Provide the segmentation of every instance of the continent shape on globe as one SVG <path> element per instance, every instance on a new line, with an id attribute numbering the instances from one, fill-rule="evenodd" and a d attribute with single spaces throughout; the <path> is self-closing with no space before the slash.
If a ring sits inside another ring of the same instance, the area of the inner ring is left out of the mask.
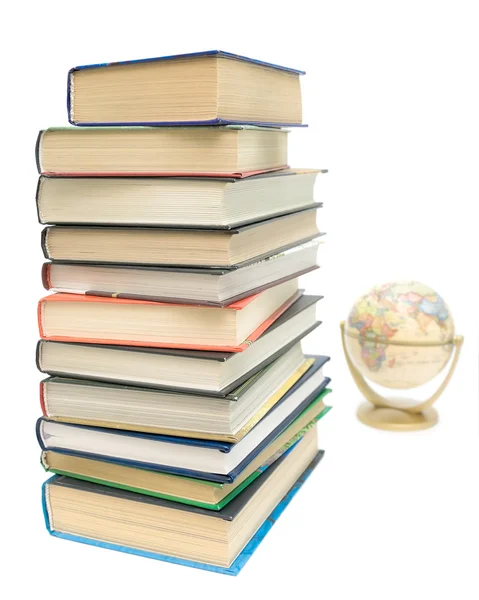
<path id="1" fill-rule="evenodd" d="M 414 388 L 431 380 L 443 369 L 452 354 L 454 333 L 454 323 L 449 310 L 442 297 L 429 287 L 421 283 L 412 281 L 402 283 L 394 282 L 372 288 L 355 303 L 349 314 L 345 330 L 345 342 L 351 359 L 364 376 L 385 387 L 396 389 Z"/>

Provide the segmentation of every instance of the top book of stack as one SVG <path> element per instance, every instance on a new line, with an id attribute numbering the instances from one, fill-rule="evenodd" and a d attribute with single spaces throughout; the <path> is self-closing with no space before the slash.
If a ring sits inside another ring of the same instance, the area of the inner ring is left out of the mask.
<path id="1" fill-rule="evenodd" d="M 70 123 L 78 126 L 115 125 L 212 125 L 245 124 L 278 127 L 302 126 L 301 88 L 299 78 L 304 72 L 221 51 L 214 50 L 203 52 L 158 58 L 75 67 L 69 72 L 68 85 L 68 113 Z"/>

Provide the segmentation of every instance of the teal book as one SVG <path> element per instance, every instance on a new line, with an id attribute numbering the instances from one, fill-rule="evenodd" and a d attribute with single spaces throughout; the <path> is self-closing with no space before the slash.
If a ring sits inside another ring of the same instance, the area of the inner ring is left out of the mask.
<path id="1" fill-rule="evenodd" d="M 225 507 L 217 512 L 142 495 L 89 482 L 56 475 L 44 483 L 43 490 L 43 504 L 46 526 L 50 534 L 59 538 L 219 573 L 237 575 L 245 565 L 265 536 L 322 459 L 324 452 L 315 450 L 316 438 L 306 436 L 292 450 L 279 459 Z M 239 536 L 228 537 L 228 533 L 238 517 L 252 519 L 239 529 Z M 161 521 L 166 518 L 169 526 L 166 533 Z M 174 539 L 174 550 L 168 551 L 168 542 Z M 82 525 L 89 517 L 88 534 Z M 114 517 L 122 514 L 121 523 Z"/>

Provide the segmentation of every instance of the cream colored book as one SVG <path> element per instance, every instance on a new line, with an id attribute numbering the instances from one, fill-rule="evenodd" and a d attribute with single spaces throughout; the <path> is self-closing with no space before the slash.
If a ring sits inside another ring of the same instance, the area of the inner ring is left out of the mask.
<path id="1" fill-rule="evenodd" d="M 42 278 L 45 289 L 52 292 L 72 293 L 168 302 L 225 306 L 291 279 L 299 277 L 317 269 L 317 251 L 320 243 L 319 239 L 307 242 L 257 261 L 252 262 L 238 268 L 210 268 L 204 267 L 192 268 L 88 263 L 71 263 L 48 262 L 43 265 Z"/>
<path id="2" fill-rule="evenodd" d="M 317 209 L 309 209 L 228 230 L 148 227 L 128 227 L 54 226 L 45 228 L 42 237 L 42 245 L 45 257 L 54 261 L 90 263 L 101 263 L 195 267 L 238 267 L 284 251 L 318 237 L 320 233 L 316 220 Z"/>
<path id="3" fill-rule="evenodd" d="M 69 122 L 76 125 L 121 124 L 183 124 L 258 123 L 269 125 L 300 125 L 302 121 L 300 78 L 302 71 L 249 58 L 222 51 L 215 50 L 181 55 L 77 67 L 70 70 L 68 85 Z"/>
<path id="4" fill-rule="evenodd" d="M 40 223 L 47 224 L 162 226 L 230 228 L 288 213 L 316 205 L 314 198 L 314 187 L 318 174 L 324 174 L 326 170 L 300 169 L 286 169 L 246 178 L 210 177 L 65 177 L 40 176 L 36 195 Z"/>
<path id="5" fill-rule="evenodd" d="M 231 125 L 222 127 L 136 127 L 50 128 L 39 133 L 36 149 L 37 170 L 44 175 L 67 176 L 108 176 L 112 175 L 133 176 L 174 176 L 247 177 L 260 173 L 287 167 L 287 130 L 281 129 Z"/>

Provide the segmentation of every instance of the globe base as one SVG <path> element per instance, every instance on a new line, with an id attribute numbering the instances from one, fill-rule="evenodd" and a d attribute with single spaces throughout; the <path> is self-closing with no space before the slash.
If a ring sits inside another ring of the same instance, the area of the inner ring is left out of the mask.
<path id="1" fill-rule="evenodd" d="M 384 407 L 376 407 L 369 403 L 362 403 L 358 409 L 357 414 L 358 419 L 364 424 L 374 428 L 391 431 L 415 431 L 427 429 L 437 424 L 438 420 L 438 412 L 433 408 L 428 408 L 420 413 L 413 413 L 402 410 L 398 408 Z"/>

